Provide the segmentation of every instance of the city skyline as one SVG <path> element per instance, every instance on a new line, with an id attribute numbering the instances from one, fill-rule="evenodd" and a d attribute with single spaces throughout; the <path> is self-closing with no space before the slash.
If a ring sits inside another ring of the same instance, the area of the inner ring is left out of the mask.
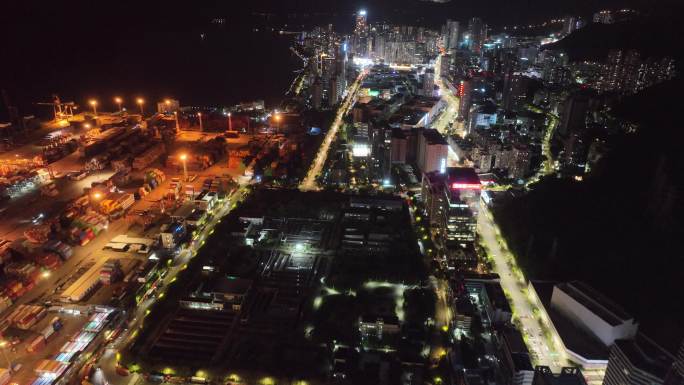
<path id="1" fill-rule="evenodd" d="M 679 256 L 684 245 L 684 160 L 679 106 L 684 58 L 679 8 L 639 1 L 488 3 L 412 0 L 351 2 L 255 0 L 249 3 L 118 3 L 100 10 L 89 3 L 12 4 L 0 18 L 7 56 L 0 86 L 0 385 L 151 385 L 156 384 L 235 385 L 681 385 L 684 380 L 684 290 L 680 290 L 684 262 Z"/>

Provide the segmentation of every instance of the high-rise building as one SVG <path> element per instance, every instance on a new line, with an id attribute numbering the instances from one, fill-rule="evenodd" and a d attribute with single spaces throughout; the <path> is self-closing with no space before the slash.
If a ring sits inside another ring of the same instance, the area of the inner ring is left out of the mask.
<path id="1" fill-rule="evenodd" d="M 469 119 L 469 113 L 471 105 L 472 87 L 473 79 L 465 79 L 461 80 L 457 88 L 457 95 L 459 98 L 459 115 L 457 115 L 465 120 Z"/>
<path id="2" fill-rule="evenodd" d="M 322 105 L 323 97 L 323 88 L 322 83 L 320 77 L 317 77 L 314 82 L 312 86 L 312 102 L 313 108 L 317 110 L 321 109 Z"/>
<path id="3" fill-rule="evenodd" d="M 459 35 L 459 22 L 448 19 L 445 26 L 445 32 L 443 37 L 444 43 L 444 48 L 447 50 L 454 50 L 458 47 Z"/>
<path id="4" fill-rule="evenodd" d="M 589 97 L 584 93 L 580 92 L 569 96 L 565 101 L 561 114 L 558 129 L 558 134 L 563 138 L 568 138 L 574 133 L 584 132 L 586 125 L 586 118 L 589 107 Z"/>
<path id="5" fill-rule="evenodd" d="M 356 34 L 362 34 L 367 32 L 368 27 L 367 18 L 367 14 L 366 10 L 362 9 L 357 12 L 355 27 L 354 32 Z"/>
<path id="6" fill-rule="evenodd" d="M 519 179 L 523 179 L 529 173 L 530 167 L 530 161 L 531 155 L 528 147 L 524 145 L 517 144 L 513 146 L 512 155 L 512 160 L 511 165 L 509 170 L 509 174 L 512 178 Z"/>
<path id="7" fill-rule="evenodd" d="M 469 38 L 468 47 L 471 51 L 477 54 L 480 54 L 482 49 L 483 44 L 486 39 L 487 35 L 487 27 L 480 18 L 475 17 L 470 19 L 468 27 L 469 34 Z"/>
<path id="8" fill-rule="evenodd" d="M 425 96 L 432 97 L 434 92 L 435 84 L 434 73 L 434 69 L 427 69 L 422 76 L 422 94 Z"/>
<path id="9" fill-rule="evenodd" d="M 566 16 L 563 22 L 563 27 L 562 34 L 564 35 L 568 35 L 575 31 L 577 28 L 578 19 L 574 16 Z"/>
<path id="10" fill-rule="evenodd" d="M 450 167 L 444 172 L 423 173 L 422 188 L 421 196 L 425 203 L 432 224 L 439 227 L 448 247 L 456 246 L 460 244 L 466 244 L 475 241 L 476 237 L 477 216 L 479 212 L 479 203 L 481 187 L 481 183 L 473 168 L 456 168 Z"/>
<path id="11" fill-rule="evenodd" d="M 637 334 L 634 339 L 624 340 L 616 340 L 612 346 L 610 352 L 608 365 L 604 376 L 603 385 L 659 385 L 663 384 L 668 371 L 672 365 L 674 357 L 653 341 L 641 334 Z"/>
<path id="12" fill-rule="evenodd" d="M 448 144 L 445 138 L 435 129 L 425 129 L 418 137 L 417 164 L 420 170 L 425 173 L 430 172 L 445 172 L 448 154 Z"/>

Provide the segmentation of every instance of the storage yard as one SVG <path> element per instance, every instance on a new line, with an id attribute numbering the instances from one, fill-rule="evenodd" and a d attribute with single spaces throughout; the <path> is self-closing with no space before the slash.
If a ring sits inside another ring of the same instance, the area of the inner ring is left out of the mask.
<path id="1" fill-rule="evenodd" d="M 22 364 L 0 373 L 0 380 L 25 385 L 44 385 L 61 384 L 62 379 L 81 381 L 89 372 L 88 352 L 103 352 L 100 348 L 107 337 L 121 329 L 106 326 L 108 314 L 116 307 L 126 308 L 154 299 L 169 269 L 165 258 L 161 264 L 157 253 L 173 255 L 173 249 L 162 249 L 159 232 L 170 221 L 181 224 L 185 237 L 174 239 L 174 247 L 191 242 L 192 231 L 205 225 L 220 202 L 236 188 L 235 179 L 245 174 L 240 170 L 229 168 L 225 153 L 246 143 L 247 137 L 232 139 L 228 142 L 216 138 L 218 134 L 199 135 L 187 142 L 181 134 L 176 144 L 163 145 L 156 133 L 124 118 L 105 123 L 98 121 L 87 120 L 54 137 L 45 138 L 41 147 L 21 149 L 18 156 L 1 154 L 0 184 L 5 183 L 2 189 L 11 203 L 0 201 L 0 215 L 6 219 L 0 232 L 0 327 L 10 362 Z M 181 165 L 172 161 L 180 151 L 192 151 L 188 181 L 184 180 Z M 179 215 L 181 207 L 190 207 L 186 214 Z"/>

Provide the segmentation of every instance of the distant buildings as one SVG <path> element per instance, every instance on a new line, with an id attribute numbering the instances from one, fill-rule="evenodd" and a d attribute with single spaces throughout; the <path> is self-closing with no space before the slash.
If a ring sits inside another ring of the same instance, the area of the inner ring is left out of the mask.
<path id="1" fill-rule="evenodd" d="M 606 62 L 602 68 L 599 82 L 596 88 L 601 92 L 607 92 L 612 91 L 620 93 L 635 93 L 639 91 L 672 78 L 675 74 L 674 60 L 670 57 L 658 58 L 642 58 L 641 54 L 635 50 L 612 49 L 609 53 Z"/>
<path id="2" fill-rule="evenodd" d="M 614 21 L 613 13 L 611 11 L 607 10 L 603 10 L 593 14 L 592 20 L 594 23 L 605 24 L 612 24 Z"/>

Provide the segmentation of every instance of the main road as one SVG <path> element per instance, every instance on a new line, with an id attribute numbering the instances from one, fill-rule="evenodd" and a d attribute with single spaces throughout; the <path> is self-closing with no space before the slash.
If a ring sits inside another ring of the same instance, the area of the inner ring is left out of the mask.
<path id="1" fill-rule="evenodd" d="M 354 105 L 355 99 L 361 83 L 363 79 L 367 74 L 367 70 L 362 70 L 354 82 L 348 89 L 347 95 L 339 107 L 334 120 L 326 135 L 316 156 L 313 161 L 309 170 L 306 176 L 299 186 L 300 190 L 307 191 L 318 190 L 319 188 L 316 178 L 320 175 L 327 158 L 330 146 L 335 138 L 344 117 Z"/>
<path id="2" fill-rule="evenodd" d="M 97 365 L 102 369 L 99 377 L 100 381 L 93 379 L 94 385 L 124 385 L 148 382 L 138 375 L 130 378 L 119 376 L 116 371 L 117 365 L 117 351 L 125 348 L 131 344 L 137 335 L 149 308 L 159 299 L 164 296 L 161 292 L 156 298 L 148 299 L 137 306 L 135 310 L 135 316 L 129 324 L 127 331 L 109 346 L 105 350 Z M 213 233 L 216 225 L 221 222 L 222 218 L 235 208 L 238 202 L 244 199 L 248 194 L 247 185 L 242 185 L 226 200 L 203 230 L 194 236 L 193 241 L 181 251 L 178 261 L 169 269 L 168 273 L 164 278 L 162 287 L 166 288 L 174 283 L 176 275 L 187 267 L 187 262 L 197 254 L 207 238 Z"/>
<path id="3" fill-rule="evenodd" d="M 528 348 L 532 356 L 533 364 L 549 366 L 555 372 L 567 363 L 554 344 L 554 335 L 550 339 L 545 336 L 541 325 L 534 313 L 532 303 L 527 295 L 525 279 L 516 264 L 515 258 L 510 252 L 505 245 L 499 242 L 498 237 L 500 233 L 489 210 L 483 206 L 478 217 L 478 232 L 494 262 L 494 272 L 499 275 L 501 285 L 508 298 L 515 317 L 521 326 L 521 330 Z"/>

